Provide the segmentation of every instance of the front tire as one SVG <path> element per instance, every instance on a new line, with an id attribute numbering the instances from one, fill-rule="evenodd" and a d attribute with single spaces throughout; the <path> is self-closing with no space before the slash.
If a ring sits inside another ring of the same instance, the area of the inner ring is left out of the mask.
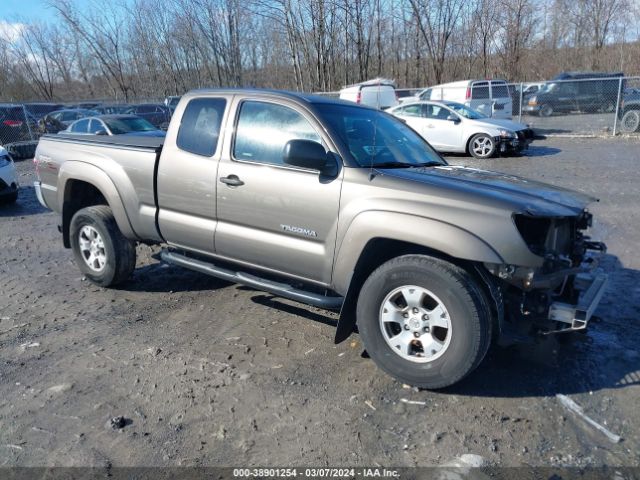
<path id="1" fill-rule="evenodd" d="M 550 117 L 554 112 L 553 108 L 550 105 L 546 104 L 540 107 L 539 111 L 539 115 L 542 117 Z"/>
<path id="2" fill-rule="evenodd" d="M 632 133 L 638 131 L 640 128 L 640 110 L 628 110 L 623 116 L 621 120 L 621 130 L 625 133 Z"/>
<path id="3" fill-rule="evenodd" d="M 437 389 L 449 386 L 461 380 L 478 366 L 488 350 L 492 333 L 491 315 L 486 298 L 473 277 L 463 269 L 445 261 L 422 255 L 405 255 L 388 261 L 372 273 L 362 287 L 357 304 L 357 322 L 359 331 L 368 354 L 380 368 L 401 382 L 426 389 Z"/>
<path id="4" fill-rule="evenodd" d="M 496 143 L 493 137 L 483 133 L 473 136 L 469 142 L 469 153 L 474 157 L 480 159 L 487 159 L 493 157 L 496 152 Z"/>
<path id="5" fill-rule="evenodd" d="M 105 287 L 116 285 L 127 279 L 134 270 L 136 261 L 135 243 L 124 236 L 118 227 L 110 207 L 103 205 L 82 208 L 73 216 L 70 226 L 70 234 L 71 244 L 77 264 L 84 275 L 95 284 Z"/>
<path id="6" fill-rule="evenodd" d="M 7 205 L 16 203 L 16 202 L 18 198 L 18 191 L 16 191 L 1 198 L 0 200 L 0 204 L 7 204 Z"/>

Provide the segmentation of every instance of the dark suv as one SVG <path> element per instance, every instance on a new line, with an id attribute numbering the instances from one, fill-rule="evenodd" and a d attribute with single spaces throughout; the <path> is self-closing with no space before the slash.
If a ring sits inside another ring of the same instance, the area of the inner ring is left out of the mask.
<path id="1" fill-rule="evenodd" d="M 562 73 L 544 85 L 537 94 L 531 96 L 523 107 L 523 112 L 547 117 L 555 113 L 568 113 L 578 111 L 584 113 L 606 112 L 611 113 L 615 112 L 620 84 L 620 78 L 624 76 L 623 72 L 611 73 L 602 73 L 574 72 L 572 73 Z"/>

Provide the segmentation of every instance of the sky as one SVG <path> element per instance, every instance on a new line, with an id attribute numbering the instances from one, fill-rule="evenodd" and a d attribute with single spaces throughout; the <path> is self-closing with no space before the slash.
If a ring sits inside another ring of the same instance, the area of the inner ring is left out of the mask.
<path id="1" fill-rule="evenodd" d="M 46 7 L 45 0 L 0 0 L 0 21 L 12 23 L 18 20 L 31 20 L 50 21 L 54 19 L 55 15 L 51 9 Z"/>

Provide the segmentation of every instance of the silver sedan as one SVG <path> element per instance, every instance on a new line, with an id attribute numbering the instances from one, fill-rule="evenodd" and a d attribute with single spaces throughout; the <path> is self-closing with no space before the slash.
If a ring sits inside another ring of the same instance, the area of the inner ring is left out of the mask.
<path id="1" fill-rule="evenodd" d="M 411 103 L 406 103 L 387 110 L 392 114 L 400 118 L 415 130 L 437 150 L 441 152 L 466 153 L 481 159 L 490 158 L 496 154 L 511 151 L 519 152 L 528 147 L 534 136 L 533 131 L 526 125 L 509 120 L 490 118 L 459 103 L 444 101 L 420 101 Z"/>

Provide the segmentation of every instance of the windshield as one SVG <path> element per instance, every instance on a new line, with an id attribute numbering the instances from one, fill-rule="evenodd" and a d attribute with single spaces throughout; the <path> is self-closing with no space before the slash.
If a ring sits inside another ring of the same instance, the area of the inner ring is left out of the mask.
<path id="1" fill-rule="evenodd" d="M 124 134 L 132 132 L 141 132 L 157 130 L 151 123 L 144 119 L 140 118 L 122 118 L 120 119 L 115 119 L 103 120 L 107 125 L 113 134 Z"/>
<path id="2" fill-rule="evenodd" d="M 445 165 L 446 163 L 431 147 L 426 141 L 404 123 L 391 115 L 380 111 L 361 107 L 332 104 L 319 104 L 317 107 L 323 119 L 341 139 L 348 148 L 353 160 L 361 167 L 390 166 L 418 166 L 426 164 L 432 164 Z"/>
<path id="3" fill-rule="evenodd" d="M 448 107 L 454 111 L 458 114 L 464 117 L 472 120 L 476 120 L 488 118 L 487 116 L 475 110 L 469 108 L 462 104 L 452 102 L 444 104 Z"/>
<path id="4" fill-rule="evenodd" d="M 558 86 L 558 84 L 554 83 L 548 83 L 550 84 L 545 84 L 540 87 L 539 92 L 540 93 L 547 93 L 551 92 L 557 88 Z"/>

